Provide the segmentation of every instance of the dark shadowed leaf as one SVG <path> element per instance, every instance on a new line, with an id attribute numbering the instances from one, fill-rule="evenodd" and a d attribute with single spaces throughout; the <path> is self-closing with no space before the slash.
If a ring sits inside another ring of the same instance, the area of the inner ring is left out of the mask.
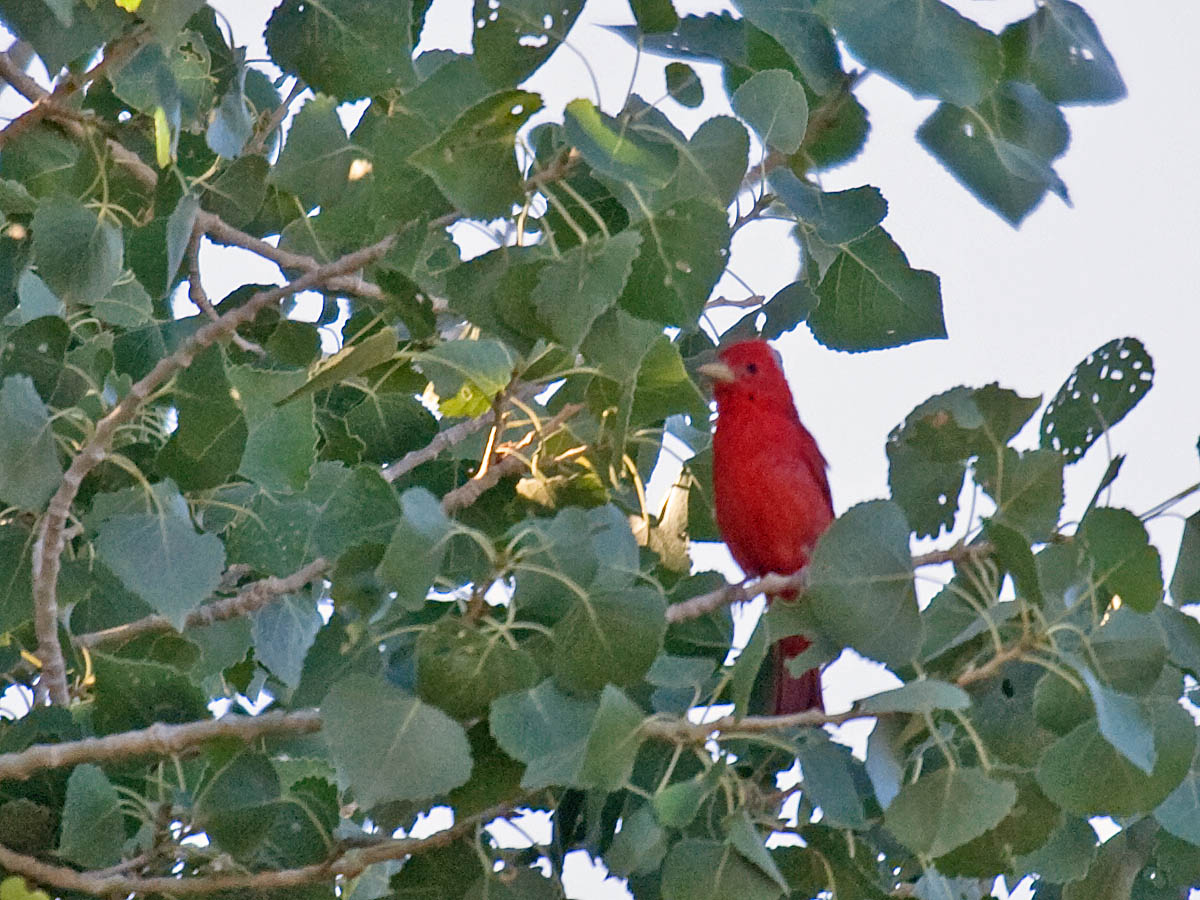
<path id="1" fill-rule="evenodd" d="M 1007 27 L 1001 35 L 1008 77 L 1033 82 L 1048 99 L 1058 104 L 1112 102 L 1125 96 L 1126 88 L 1116 64 L 1091 19 L 1082 7 L 1070 0 L 1049 0 L 1031 16 Z"/>
<path id="2" fill-rule="evenodd" d="M 62 829 L 58 852 L 65 858 L 86 868 L 97 869 L 112 865 L 120 860 L 124 839 L 124 818 L 116 789 L 97 765 L 81 764 L 73 770 L 67 784 L 66 798 L 62 816 Z"/>
<path id="3" fill-rule="evenodd" d="M 35 389 L 33 381 L 27 375 L 10 375 L 0 385 L 0 502 L 30 510 L 40 510 L 57 488 L 63 474 L 54 439 L 49 411 Z"/>
<path id="4" fill-rule="evenodd" d="M 1084 518 L 1079 528 L 1079 536 L 1093 565 L 1095 582 L 1121 598 L 1122 604 L 1142 613 L 1151 612 L 1162 597 L 1163 585 L 1160 556 L 1156 548 L 1151 545 L 1145 527 L 1135 515 L 1127 510 L 1103 507 L 1091 510 Z"/>

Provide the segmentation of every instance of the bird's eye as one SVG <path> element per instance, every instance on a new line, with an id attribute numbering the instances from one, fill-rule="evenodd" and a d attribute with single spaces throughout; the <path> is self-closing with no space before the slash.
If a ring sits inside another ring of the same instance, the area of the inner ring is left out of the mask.
<path id="1" fill-rule="evenodd" d="M 747 372 L 750 374 L 757 374 L 758 368 L 755 363 L 749 363 L 747 366 Z"/>

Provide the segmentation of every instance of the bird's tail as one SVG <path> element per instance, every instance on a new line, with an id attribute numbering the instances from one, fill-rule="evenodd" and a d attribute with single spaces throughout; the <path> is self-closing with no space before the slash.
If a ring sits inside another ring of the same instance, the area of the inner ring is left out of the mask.
<path id="1" fill-rule="evenodd" d="M 785 663 L 804 651 L 811 643 L 801 635 L 795 635 L 778 640 L 773 649 L 774 685 L 774 714 L 783 715 L 813 709 L 824 710 L 819 668 L 811 668 L 798 677 L 791 676 Z"/>

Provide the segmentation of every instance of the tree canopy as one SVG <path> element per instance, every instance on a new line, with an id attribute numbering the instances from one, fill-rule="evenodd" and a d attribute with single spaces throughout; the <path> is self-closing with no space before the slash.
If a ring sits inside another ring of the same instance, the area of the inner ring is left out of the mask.
<path id="1" fill-rule="evenodd" d="M 1122 99 L 1123 78 L 1086 10 L 1070 0 L 1046 0 L 996 34 L 939 0 L 737 0 L 738 13 L 678 14 L 669 0 L 630 0 L 635 24 L 612 28 L 666 77 L 668 93 L 605 109 L 586 96 L 549 110 L 527 81 L 568 39 L 585 0 L 474 0 L 473 53 L 416 52 L 431 0 L 282 0 L 265 29 L 269 60 L 251 59 L 205 0 L 0 0 L 0 20 L 17 39 L 0 57 L 0 77 L 26 102 L 0 133 L 0 669 L 9 684 L 0 736 L 0 899 L 273 895 L 299 898 L 560 897 L 565 856 L 584 849 L 642 900 L 978 899 L 1029 876 L 1039 900 L 1179 898 L 1200 882 L 1200 756 L 1190 700 L 1200 669 L 1200 623 L 1181 609 L 1200 600 L 1200 516 L 1189 519 L 1170 584 L 1144 526 L 1197 488 L 1141 514 L 1107 504 L 1123 458 L 1115 455 L 1080 521 L 1063 521 L 1063 477 L 1153 386 L 1154 360 L 1135 336 L 1115 335 L 1036 398 L 997 385 L 953 385 L 906 412 L 886 440 L 890 495 L 843 511 L 803 572 L 735 583 L 692 565 L 691 544 L 720 540 L 711 511 L 710 401 L 696 372 L 721 342 L 806 328 L 826 347 L 858 354 L 947 336 L 938 275 L 914 267 L 884 225 L 889 205 L 877 186 L 824 190 L 819 175 L 855 157 L 869 138 L 869 115 L 854 93 L 867 72 L 938 103 L 915 137 L 977 200 L 1015 227 L 1064 182 L 1053 168 L 1071 137 L 1062 107 Z M 764 716 L 755 693 L 770 643 L 800 632 L 813 640 L 796 673 L 851 651 L 884 665 L 904 683 L 839 711 Z M 771 297 L 717 295 L 735 233 L 768 217 L 790 223 L 796 279 Z M 234 247 L 278 268 L 279 279 L 211 297 L 213 246 Z M 799 599 L 773 605 L 744 647 L 734 649 L 731 604 L 786 585 Z M 705 98 L 699 64 L 719 64 L 730 109 L 685 134 L 679 120 Z M 551 835 L 515 849 L 485 827 L 533 811 L 548 814 Z M 668 440 L 688 458 L 660 506 L 645 493 Z M 821 727 L 859 719 L 875 721 L 863 760 Z M 919 604 L 914 573 L 939 565 L 945 587 Z M 472 221 L 491 243 L 472 256 L 454 238 Z M 1120 831 L 1101 845 L 1089 819 L 1111 815 Z M 295 315 L 300 296 L 318 298 L 315 322 Z M 1013 446 L 1037 416 L 1038 447 Z M 52 78 L 46 85 L 26 72 L 35 56 Z M 712 313 L 740 311 L 719 335 Z M 431 810 L 453 824 L 429 833 Z"/>

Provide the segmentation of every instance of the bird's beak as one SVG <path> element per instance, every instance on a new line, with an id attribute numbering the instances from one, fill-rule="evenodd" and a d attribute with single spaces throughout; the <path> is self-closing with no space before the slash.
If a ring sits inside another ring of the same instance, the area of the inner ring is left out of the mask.
<path id="1" fill-rule="evenodd" d="M 731 367 L 722 362 L 714 362 L 701 365 L 697 368 L 698 372 L 715 382 L 728 383 L 734 382 L 736 378 L 735 374 Z"/>

